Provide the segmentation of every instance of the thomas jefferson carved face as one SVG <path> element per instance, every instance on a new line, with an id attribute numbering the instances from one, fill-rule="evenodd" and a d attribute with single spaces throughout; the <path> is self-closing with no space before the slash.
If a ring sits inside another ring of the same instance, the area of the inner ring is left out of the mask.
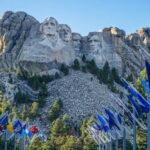
<path id="1" fill-rule="evenodd" d="M 80 34 L 76 33 L 73 33 L 72 36 L 73 46 L 75 50 L 79 51 L 81 47 L 81 38 L 82 38 Z"/>
<path id="2" fill-rule="evenodd" d="M 59 25 L 59 34 L 61 39 L 65 42 L 70 42 L 72 38 L 72 35 L 71 30 L 69 26 L 64 24 L 60 24 L 62 25 Z"/>
<path id="3" fill-rule="evenodd" d="M 46 35 L 49 36 L 55 36 L 57 33 L 58 23 L 54 18 L 50 17 L 48 18 L 41 24 L 40 31 Z"/>
<path id="4" fill-rule="evenodd" d="M 96 34 L 90 33 L 88 36 L 88 40 L 89 48 L 90 52 L 98 52 L 98 51 L 101 47 L 101 43 L 99 34 L 95 33 Z"/>

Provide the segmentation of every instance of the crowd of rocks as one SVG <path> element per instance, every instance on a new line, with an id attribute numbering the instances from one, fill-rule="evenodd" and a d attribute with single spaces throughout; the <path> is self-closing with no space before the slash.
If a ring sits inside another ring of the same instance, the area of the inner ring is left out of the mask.
<path id="1" fill-rule="evenodd" d="M 42 124 L 45 121 L 43 120 L 47 115 L 47 114 L 55 101 L 59 99 L 61 99 L 63 103 L 63 114 L 66 113 L 69 115 L 72 120 L 78 124 L 79 122 L 80 124 L 83 119 L 87 119 L 92 115 L 94 115 L 102 112 L 104 107 L 109 107 L 112 103 L 113 105 L 113 101 L 110 97 L 112 92 L 108 89 L 107 85 L 101 84 L 100 84 L 98 79 L 92 75 L 88 73 L 83 73 L 79 71 L 72 71 L 69 75 L 65 76 L 62 78 L 49 83 L 48 85 L 48 89 L 49 95 L 47 99 L 45 107 L 41 110 L 41 112 L 42 116 L 46 116 L 41 120 Z"/>

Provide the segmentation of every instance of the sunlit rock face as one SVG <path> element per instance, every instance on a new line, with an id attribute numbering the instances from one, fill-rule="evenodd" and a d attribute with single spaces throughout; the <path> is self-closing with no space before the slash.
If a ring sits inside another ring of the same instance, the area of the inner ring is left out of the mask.
<path id="1" fill-rule="evenodd" d="M 141 38 L 143 42 L 147 47 L 149 50 L 150 52 L 150 28 L 144 28 L 137 31 L 137 32 Z"/>
<path id="2" fill-rule="evenodd" d="M 18 67 L 19 64 L 27 70 L 27 71 L 41 74 L 45 74 L 47 72 L 51 72 L 51 70 L 57 70 L 59 66 L 63 63 L 70 66 L 76 58 L 80 60 L 84 53 L 88 60 L 94 60 L 99 68 L 102 68 L 106 61 L 108 62 L 111 68 L 115 67 L 121 75 L 128 74 L 132 73 L 135 77 L 137 74 L 137 72 L 141 70 L 144 66 L 144 60 L 149 58 L 148 54 L 150 50 L 150 28 L 144 28 L 139 30 L 135 33 L 126 36 L 125 32 L 117 27 L 113 27 L 105 28 L 98 32 L 91 32 L 86 36 L 82 36 L 78 33 L 72 33 L 71 28 L 67 25 L 61 24 L 54 18 L 50 17 L 46 19 L 41 23 L 40 23 L 34 18 L 30 16 L 24 12 L 15 12 L 8 11 L 1 17 L 0 22 L 0 71 L 7 69 L 11 66 Z"/>
<path id="3" fill-rule="evenodd" d="M 143 44 L 141 39 L 139 35 L 136 33 L 132 33 L 134 34 L 131 34 L 126 37 L 126 41 L 128 45 L 136 49 L 139 49 L 142 44 Z"/>
<path id="4" fill-rule="evenodd" d="M 73 48 L 71 45 L 66 43 L 67 41 L 69 44 L 69 40 L 71 40 L 71 36 L 70 38 L 65 31 L 63 38 L 63 40 L 60 36 L 60 26 L 56 20 L 54 18 L 50 17 L 51 18 L 47 18 L 39 27 L 40 28 L 36 30 L 34 34 L 32 33 L 29 39 L 25 41 L 25 42 L 22 48 L 22 53 L 20 57 L 20 62 L 27 62 L 36 64 L 32 66 L 37 66 L 37 62 L 39 64 L 37 69 L 34 68 L 35 72 L 42 72 L 46 70 L 57 68 L 57 64 L 59 64 L 63 63 L 67 65 L 70 65 L 75 58 L 75 56 Z M 63 25 L 63 29 L 67 30 L 65 29 Z M 32 70 L 33 70 L 33 68 L 29 69 Z M 62 32 L 61 35 L 63 35 Z M 32 52 L 32 53 L 29 52 L 33 51 Z"/>
<path id="5" fill-rule="evenodd" d="M 119 73 L 122 73 L 122 62 L 121 58 L 117 53 L 115 49 L 114 42 L 112 42 L 112 35 L 111 33 L 106 31 L 107 32 L 102 31 L 100 32 L 90 32 L 87 37 L 86 37 L 84 42 L 86 43 L 85 46 L 85 55 L 86 55 L 88 60 L 95 60 L 96 64 L 101 68 L 103 67 L 106 62 L 107 61 L 110 65 L 111 69 L 112 68 L 114 67 L 118 69 Z"/>

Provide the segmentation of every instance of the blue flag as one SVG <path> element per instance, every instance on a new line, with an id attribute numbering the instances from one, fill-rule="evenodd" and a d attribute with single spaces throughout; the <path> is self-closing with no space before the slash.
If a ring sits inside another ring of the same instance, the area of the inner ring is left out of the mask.
<path id="1" fill-rule="evenodd" d="M 121 114 L 117 114 L 117 118 L 120 124 L 122 124 L 122 119 L 120 115 Z"/>
<path id="2" fill-rule="evenodd" d="M 148 94 L 150 94 L 149 83 L 143 79 L 141 81 L 144 88 L 144 91 Z"/>
<path id="3" fill-rule="evenodd" d="M 128 84 L 124 79 L 123 81 L 125 88 L 127 88 L 130 93 L 135 97 L 139 99 L 138 100 L 141 104 L 142 105 L 145 107 L 149 107 L 150 109 L 150 104 L 148 102 L 139 92 L 134 90 L 130 85 L 131 84 Z"/>
<path id="4" fill-rule="evenodd" d="M 98 127 L 94 125 L 95 126 L 92 126 L 95 130 L 100 131 L 101 131 L 101 128 Z"/>
<path id="5" fill-rule="evenodd" d="M 115 123 L 115 118 L 113 114 L 110 110 L 106 109 L 105 110 L 105 111 L 109 118 L 109 120 L 108 118 L 109 126 L 112 130 L 113 127 L 116 127 L 119 131 L 120 129 L 116 122 Z"/>
<path id="6" fill-rule="evenodd" d="M 1 124 L 3 125 L 4 129 L 6 129 L 8 124 L 9 124 L 8 121 L 8 116 L 3 116 L 5 117 L 1 118 L 0 123 Z"/>
<path id="7" fill-rule="evenodd" d="M 22 124 L 19 120 L 15 122 L 13 126 L 14 128 L 15 133 L 20 133 L 21 135 L 22 131 Z"/>
<path id="8" fill-rule="evenodd" d="M 97 116 L 100 122 L 101 123 L 104 130 L 106 133 L 109 129 L 109 128 L 106 121 L 102 116 L 98 115 Z"/>
<path id="9" fill-rule="evenodd" d="M 149 90 L 150 88 L 150 64 L 146 61 L 145 60 L 147 74 L 149 83 Z"/>
<path id="10" fill-rule="evenodd" d="M 141 109 L 142 112 L 145 113 L 149 113 L 150 109 L 150 108 L 142 106 L 143 105 L 139 105 Z"/>
<path id="11" fill-rule="evenodd" d="M 140 118 L 144 118 L 143 117 L 142 111 L 140 107 L 136 102 L 131 96 L 127 96 L 130 101 L 134 107 L 137 113 Z"/>

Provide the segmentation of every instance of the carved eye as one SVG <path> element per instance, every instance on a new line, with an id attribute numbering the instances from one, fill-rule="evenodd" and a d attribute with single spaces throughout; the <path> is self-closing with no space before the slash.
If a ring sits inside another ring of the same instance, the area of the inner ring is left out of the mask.
<path id="1" fill-rule="evenodd" d="M 51 26 L 55 26 L 55 24 L 53 23 L 51 23 Z"/>
<path id="2" fill-rule="evenodd" d="M 48 22 L 46 22 L 45 25 L 48 25 Z"/>
<path id="3" fill-rule="evenodd" d="M 94 40 L 94 42 L 98 42 L 98 40 Z"/>

